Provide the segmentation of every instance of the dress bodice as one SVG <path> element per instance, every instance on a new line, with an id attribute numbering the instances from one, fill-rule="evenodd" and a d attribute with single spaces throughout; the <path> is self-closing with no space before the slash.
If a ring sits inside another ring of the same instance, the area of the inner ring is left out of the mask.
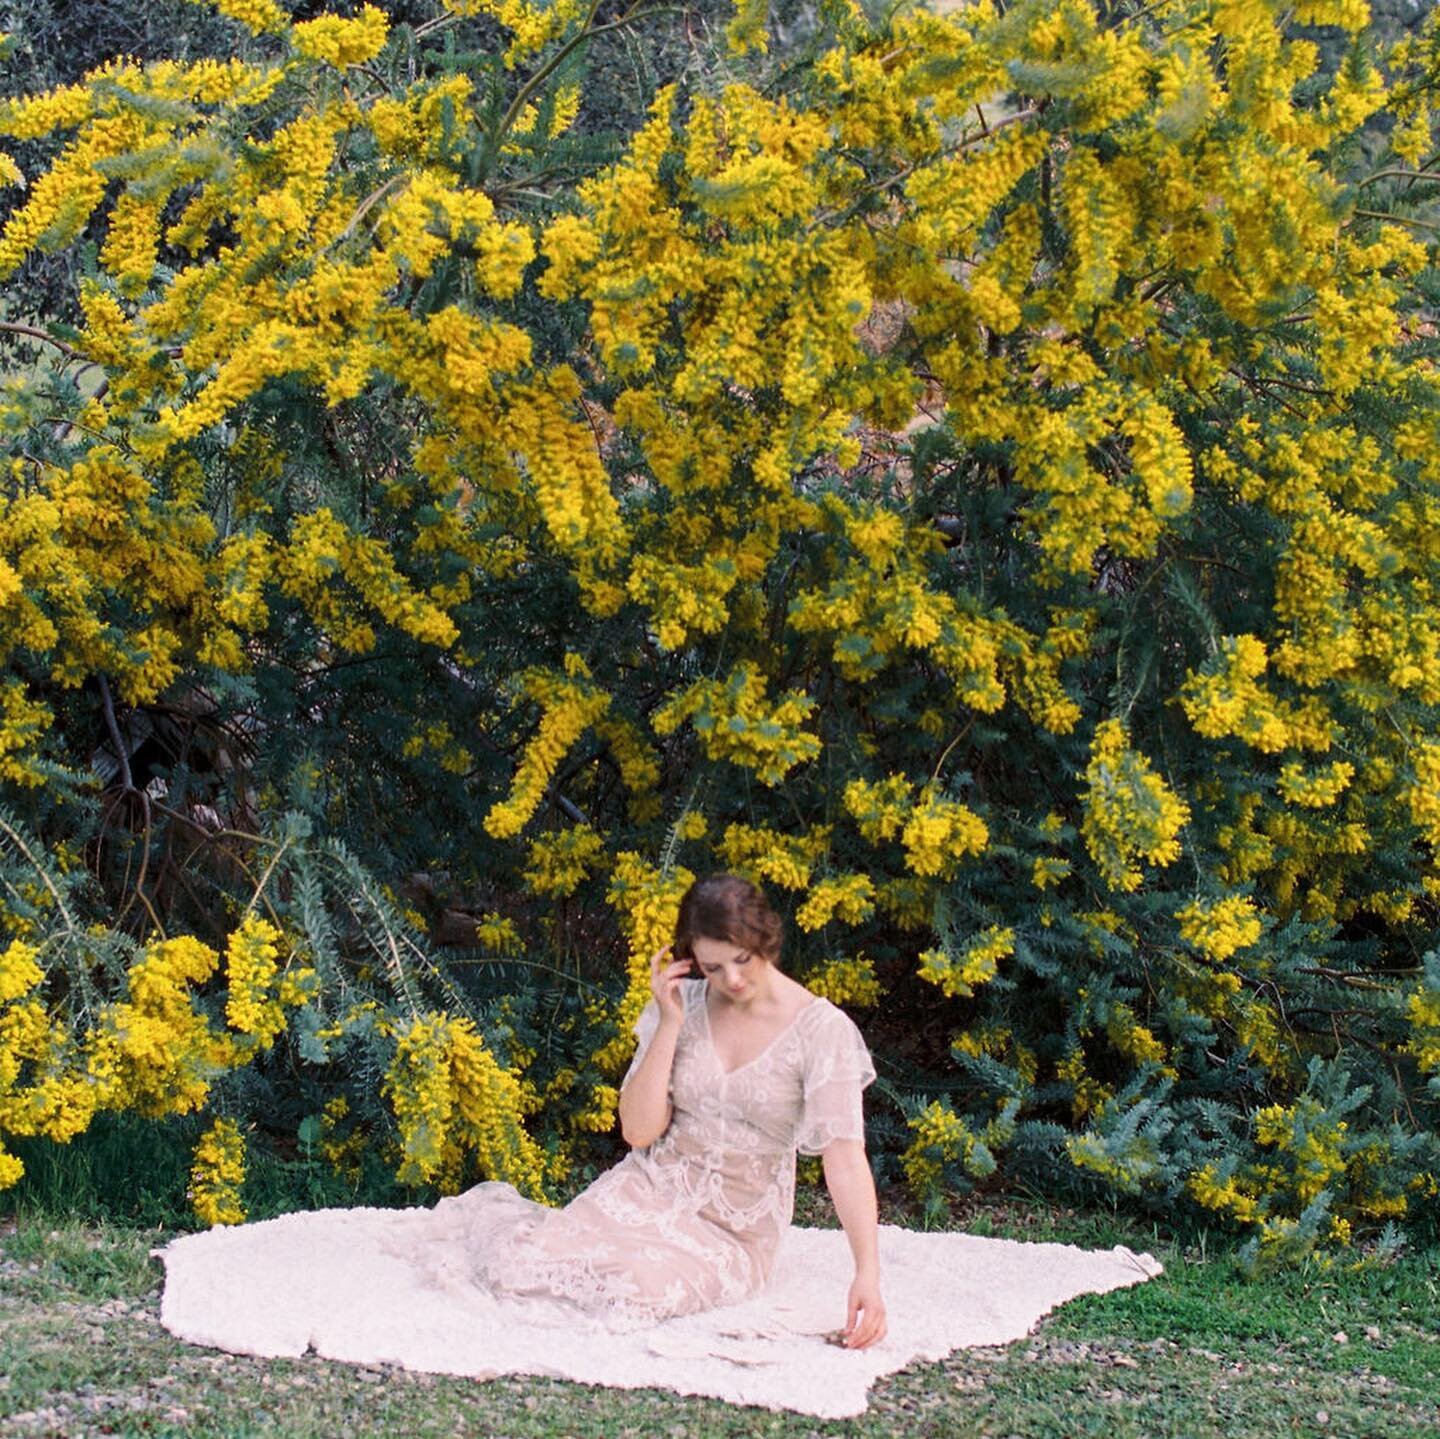
<path id="1" fill-rule="evenodd" d="M 727 1072 L 715 1048 L 702 978 L 681 980 L 685 1012 L 676 1048 L 669 1093 L 674 1112 L 669 1128 L 649 1149 L 658 1161 L 673 1152 L 692 1156 L 707 1167 L 719 1167 L 727 1154 L 768 1155 L 773 1161 L 792 1161 L 795 1150 L 819 1154 L 834 1138 L 863 1138 L 860 1090 L 875 1077 L 868 1052 L 853 1021 L 829 1001 L 818 997 L 809 1000 L 757 1056 Z M 636 1024 L 638 1045 L 626 1082 L 639 1066 L 659 1025 L 659 1008 L 652 999 Z"/>

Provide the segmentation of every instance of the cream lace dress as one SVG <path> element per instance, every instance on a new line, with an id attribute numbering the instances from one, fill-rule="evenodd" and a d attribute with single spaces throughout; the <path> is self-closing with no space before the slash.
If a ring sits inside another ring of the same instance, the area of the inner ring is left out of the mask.
<path id="1" fill-rule="evenodd" d="M 671 1317 L 744 1300 L 764 1287 L 793 1213 L 796 1153 L 819 1154 L 836 1139 L 863 1139 L 861 1090 L 876 1077 L 869 1052 L 854 1022 L 828 1000 L 812 998 L 758 1057 L 726 1073 L 711 1038 L 704 979 L 682 980 L 684 1015 L 671 1075 L 672 1120 L 664 1133 L 647 1148 L 632 1150 L 562 1209 L 546 1208 L 499 1182 L 482 1183 L 435 1205 L 433 1236 L 449 1254 L 464 1253 L 470 1276 L 498 1297 L 541 1299 L 573 1315 L 576 1308 L 612 1329 L 637 1329 Z M 636 1023 L 638 1047 L 621 1087 L 633 1076 L 660 1022 L 653 998 Z"/>

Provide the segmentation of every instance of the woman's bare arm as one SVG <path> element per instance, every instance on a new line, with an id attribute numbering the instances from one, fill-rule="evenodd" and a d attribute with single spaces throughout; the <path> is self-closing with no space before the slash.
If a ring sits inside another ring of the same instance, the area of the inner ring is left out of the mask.
<path id="1" fill-rule="evenodd" d="M 676 1046 L 681 1026 L 679 1021 L 668 1017 L 661 1021 L 641 1062 L 620 1093 L 618 1106 L 622 1135 L 626 1142 L 636 1148 L 646 1147 L 663 1134 L 670 1123 L 672 1108 L 668 1095 L 669 1086 Z"/>
<path id="2" fill-rule="evenodd" d="M 651 956 L 651 990 L 659 1011 L 659 1025 L 643 1058 L 621 1091 L 618 1108 L 623 1138 L 634 1148 L 646 1148 L 665 1132 L 673 1113 L 668 1093 L 675 1051 L 684 1016 L 681 982 L 691 971 L 693 962 L 689 958 L 661 964 L 671 946 L 665 945 Z"/>
<path id="3" fill-rule="evenodd" d="M 878 1243 L 878 1208 L 872 1173 L 862 1140 L 835 1140 L 824 1150 L 822 1160 L 826 1184 L 850 1245 L 856 1273 L 848 1294 L 845 1340 L 847 1347 L 865 1348 L 883 1338 L 887 1330 L 884 1304 L 880 1294 Z"/>

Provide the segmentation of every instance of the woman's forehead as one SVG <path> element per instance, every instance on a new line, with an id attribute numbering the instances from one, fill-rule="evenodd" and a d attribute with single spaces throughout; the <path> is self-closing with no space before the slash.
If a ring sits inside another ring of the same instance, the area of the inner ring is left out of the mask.
<path id="1" fill-rule="evenodd" d="M 698 956 L 703 948 L 705 959 L 715 964 L 727 960 L 738 960 L 751 956 L 752 952 L 749 948 L 728 940 L 711 938 L 707 936 L 696 936 L 691 945 Z"/>

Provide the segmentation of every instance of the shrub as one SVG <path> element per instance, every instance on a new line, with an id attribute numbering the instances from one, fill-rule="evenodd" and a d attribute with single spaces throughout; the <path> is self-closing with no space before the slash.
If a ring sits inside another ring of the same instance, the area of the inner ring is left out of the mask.
<path id="1" fill-rule="evenodd" d="M 53 1050 L 82 1034 L 88 953 L 148 965 L 175 927 L 230 945 L 270 907 L 276 975 L 295 985 L 285 1031 L 313 1071 L 269 1073 L 272 1105 L 392 1098 L 399 1172 L 459 1185 L 476 1169 L 541 1187 L 606 1126 L 657 946 L 689 875 L 723 865 L 757 875 L 787 904 L 800 973 L 841 1002 L 878 1004 L 871 1032 L 905 1138 L 889 1161 L 925 1197 L 1040 1169 L 1169 1204 L 1183 1196 L 1249 1227 L 1264 1252 L 1295 1254 L 1405 1216 L 1434 1196 L 1438 973 L 1423 954 L 1436 896 L 1435 428 L 1429 198 L 1435 27 L 1388 47 L 1368 42 L 1358 0 L 1308 4 L 1296 17 L 1345 50 L 1328 73 L 1278 5 L 1027 3 L 886 14 L 828 2 L 770 58 L 759 8 L 740 6 L 720 51 L 664 86 L 613 163 L 587 145 L 586 38 L 640 21 L 556 4 L 456 3 L 422 26 L 392 28 L 376 8 L 291 24 L 279 6 L 222 4 L 253 31 L 230 62 L 112 64 L 83 83 L 0 110 L 0 134 L 72 137 L 0 234 L 0 269 L 101 227 L 76 330 L 48 332 L 51 368 L 11 388 L 4 419 L 17 448 L 0 522 L 0 592 L 9 665 L 0 738 L 16 1000 L 49 985 Z M 102 925 L 91 937 L 66 905 L 82 833 Z M 22 1103 L 48 1059 L 21 1050 L 0 1126 L 25 1134 Z M 234 1048 L 234 981 L 184 1033 Z M 267 1070 L 266 1050 L 213 1090 L 234 1107 Z M 446 957 L 423 940 L 459 918 L 472 948 Z"/>

